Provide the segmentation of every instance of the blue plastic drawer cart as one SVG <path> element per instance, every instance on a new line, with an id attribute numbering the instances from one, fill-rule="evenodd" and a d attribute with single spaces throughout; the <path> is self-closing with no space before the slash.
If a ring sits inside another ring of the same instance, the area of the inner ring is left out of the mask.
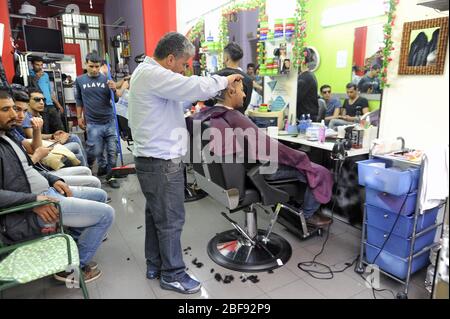
<path id="1" fill-rule="evenodd" d="M 419 165 L 387 156 L 377 156 L 371 159 L 358 163 L 359 184 L 366 187 L 366 202 L 363 221 L 360 260 L 355 271 L 361 274 L 365 272 L 365 265 L 376 265 L 382 273 L 404 285 L 404 291 L 398 293 L 397 298 L 402 299 L 407 298 L 411 275 L 427 266 L 429 262 L 430 251 L 440 243 L 435 243 L 436 234 L 440 227 L 443 232 L 443 222 L 437 220 L 441 206 L 427 211 L 420 211 L 419 201 L 422 182 L 422 176 L 423 168 Z"/>

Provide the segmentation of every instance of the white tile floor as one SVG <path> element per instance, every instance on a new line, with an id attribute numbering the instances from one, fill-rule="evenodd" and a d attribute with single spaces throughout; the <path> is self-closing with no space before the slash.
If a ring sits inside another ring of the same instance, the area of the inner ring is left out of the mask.
<path id="1" fill-rule="evenodd" d="M 258 274 L 259 282 L 255 284 L 248 281 L 244 283 L 239 279 L 242 274 L 222 268 L 211 261 L 206 252 L 206 244 L 216 233 L 231 229 L 231 225 L 219 214 L 225 209 L 209 198 L 186 205 L 186 222 L 182 238 L 184 248 L 189 246 L 193 249 L 184 259 L 190 272 L 203 282 L 203 288 L 200 294 L 188 296 L 162 290 L 157 281 L 150 281 L 145 278 L 144 237 L 144 210 L 145 202 L 135 175 L 121 181 L 122 187 L 118 190 L 105 189 L 109 192 L 113 200 L 111 204 L 116 210 L 116 221 L 109 233 L 109 239 L 102 245 L 95 258 L 104 274 L 99 280 L 87 285 L 92 299 L 122 298 L 153 299 L 221 298 L 246 299 L 324 299 L 328 298 L 351 299 L 373 299 L 372 291 L 366 287 L 364 281 L 351 268 L 342 273 L 336 274 L 332 280 L 318 280 L 311 277 L 296 266 L 300 262 L 310 261 L 321 250 L 325 237 L 314 237 L 306 241 L 301 241 L 285 230 L 283 226 L 276 225 L 275 232 L 287 239 L 292 246 L 293 254 L 289 263 L 272 274 L 266 273 Z M 333 225 L 325 251 L 316 261 L 330 265 L 334 269 L 344 269 L 346 263 L 353 261 L 359 253 L 360 232 L 337 220 Z M 68 289 L 50 277 L 3 292 L 3 298 L 82 298 L 81 291 Z M 428 294 L 423 287 L 426 272 L 422 271 L 414 276 L 410 288 L 409 298 L 429 298 Z M 227 285 L 215 281 L 211 268 L 222 275 L 233 275 L 235 280 Z M 381 278 L 382 288 L 391 289 L 395 294 L 402 288 L 399 284 L 388 278 Z M 259 214 L 260 229 L 267 225 L 268 217 L 264 214 Z M 392 294 L 388 292 L 376 293 L 377 298 L 393 298 Z M 195 257 L 205 265 L 201 268 L 196 268 L 191 262 Z M 237 213 L 232 216 L 239 222 L 243 222 L 243 214 Z M 316 266 L 317 271 L 324 268 Z"/>

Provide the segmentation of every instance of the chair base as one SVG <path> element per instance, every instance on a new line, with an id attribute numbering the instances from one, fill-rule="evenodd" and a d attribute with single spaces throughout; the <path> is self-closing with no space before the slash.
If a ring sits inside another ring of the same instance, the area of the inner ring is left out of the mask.
<path id="1" fill-rule="evenodd" d="M 247 272 L 251 273 L 262 272 L 276 269 L 281 267 L 288 262 L 292 254 L 292 250 L 291 246 L 284 238 L 272 232 L 269 240 L 266 245 L 262 240 L 266 232 L 263 230 L 258 230 L 258 235 L 254 246 L 236 230 L 231 230 L 226 232 L 219 234 L 209 242 L 207 251 L 210 258 L 217 264 L 228 269 L 240 272 Z"/>

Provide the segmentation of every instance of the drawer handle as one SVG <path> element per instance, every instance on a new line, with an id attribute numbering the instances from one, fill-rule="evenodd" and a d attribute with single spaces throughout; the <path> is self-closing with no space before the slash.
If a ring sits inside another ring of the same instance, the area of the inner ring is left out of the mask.
<path id="1" fill-rule="evenodd" d="M 389 215 L 385 214 L 384 217 L 386 219 L 390 218 L 389 217 Z"/>
<path id="2" fill-rule="evenodd" d="M 384 239 L 387 239 L 388 237 L 388 235 L 386 234 L 384 234 Z"/>

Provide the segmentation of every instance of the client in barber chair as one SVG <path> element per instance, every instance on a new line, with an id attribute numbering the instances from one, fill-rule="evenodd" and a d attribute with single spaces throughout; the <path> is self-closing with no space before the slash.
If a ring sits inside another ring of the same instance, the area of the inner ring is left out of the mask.
<path id="1" fill-rule="evenodd" d="M 291 179 L 297 179 L 301 182 L 307 184 L 303 204 L 303 211 L 308 224 L 315 227 L 323 227 L 331 224 L 332 220 L 318 212 L 320 208 L 321 204 L 326 204 L 331 200 L 333 183 L 332 175 L 329 170 L 321 166 L 311 162 L 305 153 L 290 148 L 269 137 L 255 125 L 252 121 L 237 110 L 243 106 L 243 102 L 245 98 L 242 80 L 235 83 L 232 87 L 222 91 L 215 106 L 205 109 L 193 117 L 192 121 L 210 121 L 210 128 L 219 130 L 225 138 L 225 129 L 233 128 L 234 132 L 233 140 L 246 140 L 248 149 L 244 150 L 249 156 L 248 160 L 261 161 L 268 161 L 267 154 L 261 154 L 257 151 L 260 144 L 265 142 L 269 150 L 278 150 L 277 158 L 279 166 L 277 172 L 273 174 L 265 176 L 266 180 L 273 181 Z M 224 155 L 224 150 L 229 148 L 226 144 L 222 138 L 222 145 L 214 145 L 214 140 L 212 140 L 210 146 L 215 149 L 212 151 L 217 155 Z M 242 134 L 249 129 L 254 130 L 256 137 L 256 145 L 253 145 L 244 134 L 243 139 L 239 139 L 239 134 Z M 242 151 L 236 142 L 234 151 L 236 154 Z M 191 125 L 188 125 L 191 135 L 193 134 Z M 239 128 L 243 130 L 235 130 Z"/>

